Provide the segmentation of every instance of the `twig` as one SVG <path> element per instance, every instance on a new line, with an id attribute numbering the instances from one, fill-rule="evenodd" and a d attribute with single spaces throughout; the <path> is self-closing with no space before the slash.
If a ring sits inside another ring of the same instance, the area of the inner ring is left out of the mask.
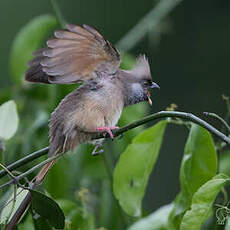
<path id="1" fill-rule="evenodd" d="M 7 173 L 8 173 L 11 178 L 16 181 L 16 177 L 6 168 L 8 167 L 6 167 L 2 164 L 0 162 L 0 167 L 2 167 L 6 172 Z"/>
<path id="2" fill-rule="evenodd" d="M 14 210 L 16 201 L 17 191 L 17 186 L 18 185 L 14 184 L 14 188 L 13 201 L 9 214 L 6 220 L 6 224 L 8 222 Z"/>
<path id="3" fill-rule="evenodd" d="M 126 126 L 125 126 L 114 132 L 114 136 L 118 136 L 127 131 L 154 120 L 156 120 L 168 117 L 175 117 L 190 121 L 191 121 L 201 126 L 207 130 L 211 133 L 215 135 L 221 139 L 229 145 L 230 145 L 230 138 L 225 135 L 208 123 L 194 115 L 190 113 L 173 111 L 163 111 L 147 116 L 144 118 L 134 122 Z"/>
<path id="4" fill-rule="evenodd" d="M 23 178 L 30 174 L 37 169 L 43 166 L 51 161 L 56 159 L 64 155 L 63 154 L 62 152 L 61 154 L 60 154 L 50 157 L 44 161 L 36 165 L 30 169 L 16 177 L 14 177 L 14 179 L 10 181 L 9 181 L 7 185 L 12 184 L 16 179 L 16 181 L 20 181 Z"/>
<path id="5" fill-rule="evenodd" d="M 21 217 L 22 213 L 23 214 L 31 200 L 31 193 L 29 192 L 23 200 L 19 207 L 18 208 L 10 221 L 7 225 L 5 229 L 6 230 L 13 230 L 15 226 L 18 222 Z"/>
<path id="6" fill-rule="evenodd" d="M 7 169 L 10 171 L 12 171 L 29 162 L 33 161 L 35 159 L 39 158 L 39 157 L 44 155 L 48 152 L 49 148 L 50 147 L 46 147 L 42 149 L 41 149 L 30 154 L 7 166 Z M 7 171 L 5 170 L 0 170 L 0 178 L 1 178 L 7 174 Z"/>
<path id="7" fill-rule="evenodd" d="M 211 125 L 206 122 L 205 121 L 190 113 L 171 111 L 163 111 L 156 113 L 152 114 L 123 127 L 116 131 L 114 131 L 114 136 L 116 137 L 121 135 L 127 131 L 147 123 L 152 121 L 169 117 L 175 117 L 194 122 L 195 123 L 201 126 L 206 129 L 211 133 L 217 136 L 218 137 L 227 144 L 230 145 L 230 138 L 225 135 Z M 49 148 L 47 147 L 32 153 L 29 155 L 13 163 L 6 168 L 11 171 L 35 159 L 43 155 L 45 155 Z M 95 139 L 104 138 L 103 134 L 98 134 L 100 135 L 96 135 Z M 1 171 L 0 172 L 0 178 L 7 174 L 3 170 Z M 104 137 L 109 138 L 108 134 Z"/>
<path id="8" fill-rule="evenodd" d="M 144 124 L 154 120 L 160 119 L 168 117 L 175 117 L 191 121 L 203 127 L 209 131 L 213 134 L 217 136 L 229 145 L 230 145 L 230 138 L 229 138 L 218 130 L 206 122 L 201 119 L 190 113 L 171 111 L 162 111 L 157 113 L 156 113 L 146 117 L 142 119 L 125 126 L 114 133 L 114 136 L 118 136 L 129 130 L 130 130 Z M 9 223 L 6 228 L 6 230 L 12 230 L 15 225 L 18 221 L 23 213 L 30 202 L 31 198 L 31 194 L 29 192 L 26 197 L 21 204 L 14 215 Z M 24 173 L 16 177 L 18 181 L 19 180 L 24 177 L 26 176 L 38 168 L 55 159 L 59 157 L 64 154 L 60 154 L 62 155 L 57 155 L 53 157 L 51 157 L 37 165 L 32 168 Z M 103 134 L 98 134 L 100 135 L 96 135 L 95 139 L 104 137 L 103 136 Z"/>
<path id="9" fill-rule="evenodd" d="M 222 95 L 222 97 L 226 104 L 227 109 L 227 113 L 225 117 L 225 120 L 228 121 L 230 117 L 230 101 L 228 96 L 224 95 Z"/>
<path id="10" fill-rule="evenodd" d="M 123 36 L 121 40 L 117 43 L 117 47 L 123 51 L 127 51 L 131 49 L 148 33 L 150 29 L 157 26 L 162 20 L 165 17 L 183 0 L 161 0 L 152 10 L 135 25 L 125 36 Z"/>
<path id="11" fill-rule="evenodd" d="M 56 17 L 59 23 L 62 28 L 65 28 L 66 22 L 63 16 L 62 15 L 62 14 L 55 0 L 50 0 L 50 2 L 52 6 L 54 13 L 55 11 Z"/>
<path id="12" fill-rule="evenodd" d="M 230 135 L 230 127 L 226 121 L 218 115 L 214 113 L 204 112 L 204 115 L 209 116 L 215 118 L 220 121 L 227 130 Z"/>
<path id="13" fill-rule="evenodd" d="M 14 189 L 13 198 L 13 202 L 8 216 L 6 220 L 6 224 L 7 223 L 11 216 L 13 212 L 15 205 L 16 201 L 17 189 L 17 180 L 13 174 L 2 164 L 0 162 L 0 165 L 9 175 L 12 179 L 12 180 L 14 183 Z"/>
<path id="14" fill-rule="evenodd" d="M 1 189 L 5 188 L 7 186 L 12 184 L 12 181 L 11 180 L 7 182 L 6 183 L 1 185 L 0 188 Z"/>

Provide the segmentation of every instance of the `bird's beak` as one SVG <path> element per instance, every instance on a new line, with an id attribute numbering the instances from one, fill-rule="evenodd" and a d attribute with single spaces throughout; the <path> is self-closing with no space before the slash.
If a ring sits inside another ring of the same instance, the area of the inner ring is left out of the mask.
<path id="1" fill-rule="evenodd" d="M 148 103 L 152 106 L 152 101 L 150 97 L 151 96 L 149 91 L 147 90 Z"/>
<path id="2" fill-rule="evenodd" d="M 153 89 L 154 88 L 160 89 L 160 86 L 157 84 L 153 82 L 152 81 L 152 85 L 149 87 Z"/>
<path id="3" fill-rule="evenodd" d="M 160 86 L 157 84 L 153 82 L 152 81 L 152 85 L 150 87 L 151 89 L 155 88 L 160 89 Z M 150 97 L 151 96 L 148 90 L 147 91 L 148 102 L 151 106 L 152 105 L 152 101 Z"/>

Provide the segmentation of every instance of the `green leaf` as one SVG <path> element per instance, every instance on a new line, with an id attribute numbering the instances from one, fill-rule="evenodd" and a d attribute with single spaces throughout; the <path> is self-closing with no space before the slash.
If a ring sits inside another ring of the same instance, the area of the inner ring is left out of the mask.
<path id="1" fill-rule="evenodd" d="M 212 178 L 216 174 L 217 168 L 217 156 L 214 144 L 211 136 L 209 132 L 203 128 L 195 124 L 193 124 L 190 131 L 189 136 L 186 143 L 185 149 L 180 171 L 180 175 L 181 191 L 178 195 L 174 203 L 174 207 L 170 215 L 170 219 L 169 223 L 170 229 L 174 229 L 176 230 L 179 228 L 181 220 L 185 212 L 190 206 L 192 197 L 199 187 Z"/>
<path id="2" fill-rule="evenodd" d="M 10 55 L 10 72 L 12 76 L 17 83 L 21 83 L 23 79 L 24 73 L 27 68 L 26 63 L 32 58 L 32 54 L 41 44 L 43 40 L 48 34 L 52 30 L 58 25 L 55 17 L 51 15 L 43 15 L 34 18 L 21 29 L 16 36 L 13 42 L 12 49 Z"/>
<path id="3" fill-rule="evenodd" d="M 139 104 L 133 105 L 125 108 L 122 113 L 122 115 L 119 121 L 119 127 L 125 126 L 126 125 L 130 123 L 135 121 L 135 120 L 143 118 L 143 116 L 145 116 L 150 106 L 146 103 L 141 103 Z M 125 134 L 121 139 L 118 139 L 119 144 L 116 144 L 113 146 L 114 150 L 114 154 L 120 155 L 120 153 L 121 153 L 126 149 L 127 145 L 131 143 L 132 139 L 142 131 L 144 130 L 144 126 L 140 126 L 127 132 Z M 111 148 L 110 145 L 109 148 Z"/>
<path id="4" fill-rule="evenodd" d="M 130 227 L 127 229 L 130 230 L 167 230 L 167 226 L 168 218 L 169 214 L 172 209 L 173 205 L 171 204 L 170 204 L 162 207 L 155 211 L 155 212 L 144 218 L 143 218 L 135 223 Z"/>
<path id="5" fill-rule="evenodd" d="M 65 216 L 69 215 L 73 210 L 77 209 L 77 204 L 74 202 L 70 200 L 64 199 L 60 199 L 56 201 L 61 208 L 64 213 Z"/>
<path id="6" fill-rule="evenodd" d="M 32 230 L 32 229 L 36 230 L 38 229 L 34 229 L 34 224 L 33 220 L 32 215 L 27 215 L 24 219 L 24 220 L 19 223 L 21 224 L 18 224 L 17 229 L 18 230 Z"/>
<path id="7" fill-rule="evenodd" d="M 226 222 L 224 230 L 230 230 L 230 217 L 228 216 L 226 221 L 225 219 Z M 229 215 L 229 214 L 228 213 L 228 215 Z"/>
<path id="8" fill-rule="evenodd" d="M 0 106 L 0 137 L 6 140 L 11 138 L 15 133 L 17 131 L 18 125 L 18 116 L 15 102 L 11 100 L 7 102 L 6 102 Z"/>
<path id="9" fill-rule="evenodd" d="M 35 215 L 34 214 L 33 219 L 35 227 L 36 230 L 45 230 L 43 229 L 48 230 L 52 230 L 52 228 L 49 223 L 46 219 L 38 215 L 37 216 Z"/>
<path id="10" fill-rule="evenodd" d="M 32 206 L 35 211 L 42 217 L 48 220 L 51 225 L 57 229 L 63 229 L 65 225 L 65 217 L 63 212 L 59 206 L 55 201 L 43 194 L 34 190 L 31 190 L 32 202 Z"/>
<path id="11" fill-rule="evenodd" d="M 114 180 L 113 187 L 114 193 L 119 202 L 121 206 L 129 215 L 134 216 L 141 216 L 141 203 L 144 195 L 148 180 L 150 174 L 152 170 L 157 159 L 166 125 L 167 121 L 162 121 L 152 127 L 145 130 L 135 137 L 132 142 L 121 156 L 115 168 L 114 175 Z"/>
<path id="12" fill-rule="evenodd" d="M 226 174 L 226 175 L 230 176 L 230 166 L 229 168 L 230 162 L 230 151 L 227 151 L 223 153 L 220 153 L 219 164 L 219 172 L 222 173 Z"/>
<path id="13" fill-rule="evenodd" d="M 185 214 L 182 220 L 180 230 L 195 230 L 200 229 L 203 224 L 210 216 L 212 212 L 212 205 L 217 195 L 225 184 L 225 183 L 230 181 L 228 177 L 222 174 L 220 174 L 215 177 L 207 182 L 199 188 L 197 192 L 193 195 L 192 201 L 191 210 L 188 210 Z"/>
<path id="14" fill-rule="evenodd" d="M 5 204 L 4 208 L 3 208 L 1 213 L 0 224 L 4 224 L 7 222 L 5 221 L 10 221 L 10 220 L 13 216 L 16 211 L 28 193 L 28 190 L 22 189 L 23 188 L 18 188 L 16 192 L 16 198 L 15 203 L 13 202 L 14 198 L 14 191 L 11 196 Z M 12 209 L 13 207 L 13 211 Z"/>
<path id="15" fill-rule="evenodd" d="M 185 148 L 185 152 L 183 157 L 182 164 L 180 172 L 180 178 L 182 194 L 183 193 L 187 195 L 190 200 L 193 195 L 197 190 L 200 186 L 210 179 L 216 174 L 217 168 L 217 156 L 214 143 L 211 136 L 209 132 L 203 128 L 193 123 Z"/>

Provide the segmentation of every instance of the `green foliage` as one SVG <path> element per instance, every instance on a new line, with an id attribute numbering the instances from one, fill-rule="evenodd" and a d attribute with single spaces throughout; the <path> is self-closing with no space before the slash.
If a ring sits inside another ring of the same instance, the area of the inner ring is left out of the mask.
<path id="1" fill-rule="evenodd" d="M 121 206 L 129 215 L 134 216 L 141 216 L 141 204 L 145 191 L 148 181 L 148 179 L 157 159 L 160 148 L 162 141 L 165 128 L 166 124 L 166 121 L 162 121 L 150 128 L 149 128 L 142 132 L 134 138 L 132 142 L 121 156 L 116 166 L 114 173 L 114 180 L 113 185 L 114 193 L 119 202 Z"/>
<path id="2" fill-rule="evenodd" d="M 52 230 L 52 228 L 47 220 L 40 216 L 39 216 L 35 218 L 33 218 L 34 224 L 35 229 L 37 230 L 41 230 L 45 229 L 48 230 Z"/>
<path id="3" fill-rule="evenodd" d="M 221 155 L 218 163 L 215 144 L 209 132 L 199 126 L 192 124 L 186 144 L 180 170 L 180 178 L 181 189 L 176 198 L 171 204 L 161 207 L 151 214 L 142 207 L 142 203 L 151 174 L 157 161 L 168 120 L 163 120 L 149 128 L 141 127 L 126 132 L 123 137 L 117 138 L 112 142 L 108 140 L 104 147 L 105 152 L 101 155 L 96 157 L 91 156 L 93 147 L 87 144 L 79 146 L 76 152 L 68 154 L 55 165 L 50 172 L 43 186 L 49 197 L 37 191 L 31 191 L 32 197 L 32 207 L 29 215 L 24 216 L 17 228 L 21 230 L 42 229 L 51 229 L 56 228 L 68 230 L 74 230 L 78 229 L 85 230 L 105 229 L 112 230 L 122 229 L 135 230 L 143 229 L 148 230 L 185 230 L 201 229 L 202 226 L 212 214 L 212 206 L 219 192 L 229 181 L 229 177 L 217 173 L 217 166 L 219 162 L 219 171 L 230 176 L 229 166 L 230 162 L 229 151 Z M 48 144 L 47 125 L 50 113 L 61 99 L 75 87 L 46 85 L 40 86 L 36 85 L 28 87 L 18 84 L 20 86 L 0 91 L 0 102 L 14 98 L 15 102 L 10 100 L 0 106 L 0 138 L 6 140 L 10 139 L 7 143 L 7 164 L 27 153 L 43 147 Z M 56 18 L 50 15 L 44 15 L 35 18 L 22 28 L 15 38 L 10 55 L 10 71 L 14 83 L 21 83 L 26 69 L 26 63 L 31 57 L 33 51 L 40 47 L 43 42 L 58 24 Z M 9 221 L 29 191 L 19 188 L 13 191 L 12 186 L 6 191 L 2 191 L 0 201 L 1 217 L 0 221 L 2 225 Z M 146 115 L 149 107 L 145 102 L 125 109 L 118 125 L 123 126 Z M 135 65 L 135 57 L 127 53 L 122 53 L 122 68 L 129 69 Z M 31 167 L 30 163 L 14 173 L 20 173 Z M 20 123 L 18 127 L 18 118 L 15 101 L 19 110 Z M 229 229 L 229 220 L 225 229 Z M 35 164 L 43 159 L 34 161 Z M 25 185 L 28 185 L 23 181 L 19 181 Z M 34 178 L 32 174 L 28 179 Z M 6 182 L 5 178 L 0 182 Z M 151 198 L 157 201 L 157 197 Z"/>
<path id="4" fill-rule="evenodd" d="M 14 192 L 13 193 L 11 189 L 11 195 L 7 201 L 8 202 L 4 203 L 3 210 L 2 208 L 1 213 L 0 224 L 4 224 L 8 222 L 12 217 L 17 210 L 21 203 L 28 193 L 28 190 L 22 189 L 23 188 L 19 188 Z"/>
<path id="5" fill-rule="evenodd" d="M 168 221 L 168 217 L 172 209 L 173 205 L 171 204 L 167 205 L 166 205 L 160 208 L 153 213 L 148 216 L 143 218 L 132 225 L 128 230 L 168 230 L 167 225 Z"/>
<path id="6" fill-rule="evenodd" d="M 39 214 L 42 217 L 48 220 L 48 221 L 51 225 L 57 229 L 64 229 L 65 217 L 63 212 L 57 203 L 52 199 L 48 197 L 41 193 L 34 190 L 31 190 L 32 204 L 32 206 L 35 212 Z"/>
<path id="7" fill-rule="evenodd" d="M 44 39 L 50 32 L 52 30 L 57 26 L 57 21 L 55 17 L 51 15 L 41 15 L 43 16 L 36 17 L 24 26 L 18 33 L 15 38 L 13 43 L 12 48 L 10 55 L 10 72 L 16 83 L 21 83 L 23 79 L 24 73 L 27 69 L 26 64 L 32 57 L 32 53 L 39 47 Z"/>
<path id="8" fill-rule="evenodd" d="M 11 101 L 6 102 L 0 106 L 0 138 L 7 140 L 14 136 L 15 132 L 17 131 L 18 125 L 18 116 L 15 102 L 11 100 Z"/>
<path id="9" fill-rule="evenodd" d="M 219 174 L 201 186 L 193 196 L 192 200 L 191 209 L 187 211 L 183 217 L 180 228 L 180 230 L 195 230 L 200 229 L 203 223 L 208 219 L 212 212 L 212 205 L 217 195 L 220 191 L 222 187 L 227 183 L 225 182 L 229 182 L 229 178 L 223 174 Z"/>
<path id="10" fill-rule="evenodd" d="M 190 206 L 192 198 L 197 189 L 202 185 L 209 180 L 216 174 L 217 168 L 217 157 L 214 144 L 210 133 L 203 128 L 197 125 L 193 124 L 190 131 L 189 136 L 186 143 L 184 153 L 181 166 L 180 175 L 181 191 L 177 197 L 174 203 L 174 207 L 170 215 L 170 229 L 178 229 L 180 225 L 181 220 L 185 212 Z"/>
<path id="11" fill-rule="evenodd" d="M 227 152 L 221 152 L 219 162 L 219 172 L 223 173 L 229 176 L 230 178 L 230 166 L 229 168 L 230 162 L 230 151 L 225 151 Z"/>

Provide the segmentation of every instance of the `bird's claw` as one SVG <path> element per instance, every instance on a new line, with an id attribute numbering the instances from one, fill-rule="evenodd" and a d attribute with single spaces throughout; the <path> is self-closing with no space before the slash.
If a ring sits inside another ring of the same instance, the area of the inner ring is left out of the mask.
<path id="1" fill-rule="evenodd" d="M 102 149 L 98 151 L 93 151 L 92 154 L 92 156 L 96 156 L 99 155 L 105 151 Z"/>
<path id="2" fill-rule="evenodd" d="M 117 126 L 113 126 L 109 127 L 98 127 L 97 126 L 96 131 L 105 132 L 105 136 L 107 132 L 112 140 L 114 139 L 114 137 L 112 131 L 112 130 L 119 129 L 119 127 Z"/>
<path id="3" fill-rule="evenodd" d="M 103 140 L 100 140 L 95 146 L 95 147 L 92 153 L 92 156 L 96 156 L 99 155 L 105 151 L 103 149 L 100 149 L 98 152 L 98 149 L 102 147 Z"/>

